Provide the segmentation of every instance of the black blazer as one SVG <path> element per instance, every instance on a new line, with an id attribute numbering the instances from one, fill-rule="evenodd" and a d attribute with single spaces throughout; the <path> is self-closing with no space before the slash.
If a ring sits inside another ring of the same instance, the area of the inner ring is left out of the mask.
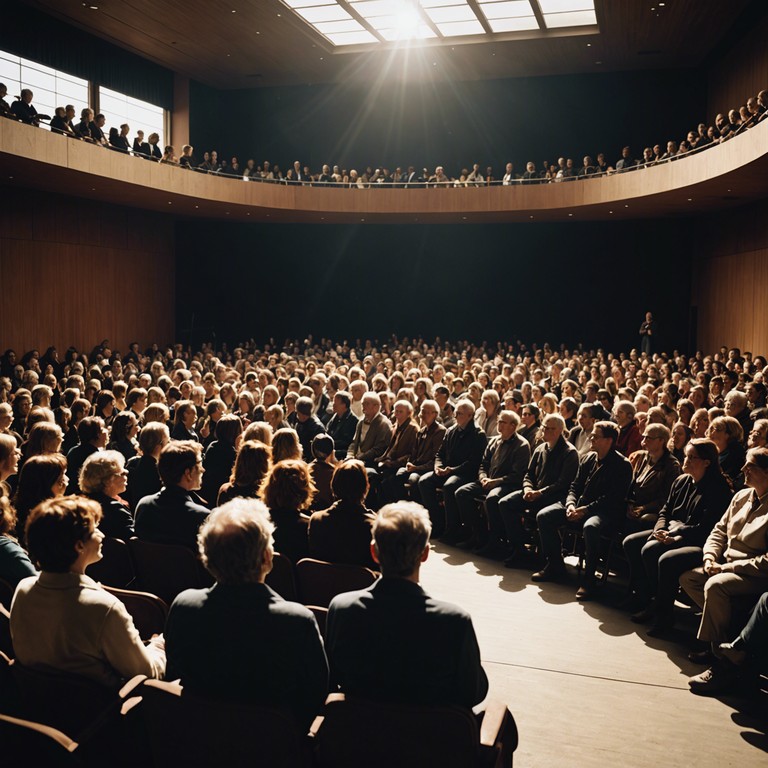
<path id="1" fill-rule="evenodd" d="M 135 531 L 138 538 L 155 543 L 185 546 L 197 553 L 197 531 L 209 514 L 197 494 L 185 490 L 179 486 L 170 486 L 151 496 L 144 498 L 138 505 L 135 515 Z"/>

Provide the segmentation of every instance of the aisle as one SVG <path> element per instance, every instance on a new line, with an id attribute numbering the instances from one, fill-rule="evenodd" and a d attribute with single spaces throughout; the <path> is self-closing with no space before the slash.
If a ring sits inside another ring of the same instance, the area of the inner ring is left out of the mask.
<path id="1" fill-rule="evenodd" d="M 681 766 L 712 768 L 765 766 L 768 747 L 768 695 L 749 702 L 734 698 L 721 700 L 694 696 L 688 691 L 687 678 L 703 669 L 687 661 L 682 644 L 651 639 L 622 612 L 609 605 L 621 595 L 609 585 L 601 600 L 580 605 L 573 598 L 577 584 L 533 584 L 528 571 L 504 569 L 500 564 L 478 558 L 473 562 L 461 551 L 438 543 L 422 569 L 421 585 L 434 596 L 460 604 L 472 614 L 493 697 L 507 702 L 516 717 L 521 738 L 514 765 L 523 768 Z M 695 617 L 683 616 L 683 627 L 695 627 Z"/>

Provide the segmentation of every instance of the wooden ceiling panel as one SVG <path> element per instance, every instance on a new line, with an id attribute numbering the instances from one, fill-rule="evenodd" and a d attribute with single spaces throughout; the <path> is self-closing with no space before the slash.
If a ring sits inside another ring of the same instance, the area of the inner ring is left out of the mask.
<path id="1" fill-rule="evenodd" d="M 238 88 L 376 80 L 384 73 L 393 81 L 473 80 L 575 73 L 698 66 L 747 6 L 749 0 L 667 0 L 662 8 L 653 0 L 595 0 L 600 33 L 585 35 L 560 30 L 557 36 L 466 44 L 447 44 L 396 51 L 338 52 L 276 0 L 92 0 L 91 4 L 76 0 L 20 0 L 30 5 L 179 73 L 218 88 Z"/>

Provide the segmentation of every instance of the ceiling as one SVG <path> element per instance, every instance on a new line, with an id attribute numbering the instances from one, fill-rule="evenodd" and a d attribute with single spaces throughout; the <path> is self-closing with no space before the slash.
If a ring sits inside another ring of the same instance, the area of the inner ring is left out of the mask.
<path id="1" fill-rule="evenodd" d="M 585 35 L 582 30 L 557 30 L 554 34 L 520 33 L 534 37 L 470 43 L 369 52 L 334 51 L 330 43 L 310 29 L 277 0 L 89 0 L 21 0 L 27 4 L 188 77 L 218 88 L 243 88 L 357 81 L 366 82 L 381 78 L 383 71 L 390 80 L 478 80 L 591 72 L 698 66 L 727 32 L 751 0 L 662 0 L 662 8 L 656 0 L 595 0 L 599 32 Z"/>

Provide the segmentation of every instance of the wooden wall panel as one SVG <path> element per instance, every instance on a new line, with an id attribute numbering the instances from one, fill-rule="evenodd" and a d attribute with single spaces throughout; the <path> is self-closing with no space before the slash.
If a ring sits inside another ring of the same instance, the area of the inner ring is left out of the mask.
<path id="1" fill-rule="evenodd" d="M 174 222 L 171 217 L 84 200 L 15 189 L 13 195 L 4 196 L 11 203 L 0 210 L 0 347 L 22 351 L 54 345 L 62 351 L 71 345 L 87 351 L 104 338 L 110 339 L 114 348 L 124 350 L 134 339 L 142 345 L 170 342 L 175 336 Z"/>
<path id="2" fill-rule="evenodd" d="M 698 311 L 697 345 L 700 349 L 711 351 L 722 345 L 735 346 L 765 355 L 768 350 L 768 200 L 712 218 L 700 225 L 699 257 L 693 263 L 692 302 Z"/>
<path id="3" fill-rule="evenodd" d="M 761 90 L 768 88 L 768 46 L 766 46 L 766 36 L 768 32 L 768 17 L 766 17 L 732 48 L 710 65 L 708 73 L 707 114 L 707 123 L 713 123 L 716 114 L 745 104 L 748 96 L 755 95 Z"/>

